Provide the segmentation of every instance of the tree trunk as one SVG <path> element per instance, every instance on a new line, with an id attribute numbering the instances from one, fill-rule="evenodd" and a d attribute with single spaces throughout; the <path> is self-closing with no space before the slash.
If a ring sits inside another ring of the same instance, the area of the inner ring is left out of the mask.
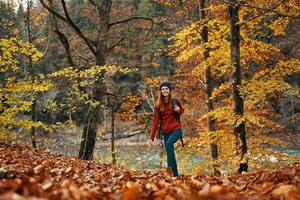
<path id="1" fill-rule="evenodd" d="M 26 21 L 28 38 L 28 42 L 31 43 L 33 42 L 32 39 L 31 25 L 30 24 L 31 19 L 30 14 L 30 10 L 32 6 L 33 2 L 29 0 L 28 2 L 27 0 L 27 6 Z M 32 122 L 35 122 L 36 104 L 36 98 L 34 94 L 33 97 L 33 102 L 31 106 L 31 118 Z M 37 146 L 35 138 L 35 128 L 33 125 L 31 128 L 30 140 L 31 138 L 32 147 L 36 148 Z M 35 81 L 35 78 L 33 64 L 31 57 L 29 57 L 29 72 L 31 72 L 32 80 L 33 85 Z"/>
<path id="2" fill-rule="evenodd" d="M 93 153 L 96 141 L 97 129 L 97 124 L 101 122 L 101 118 L 103 111 L 100 105 L 95 107 L 90 107 L 90 111 L 87 115 L 83 132 L 82 137 L 81 144 L 79 152 L 79 159 L 90 160 L 93 158 Z M 109 20 L 110 7 L 112 2 L 109 0 L 101 2 L 101 6 L 97 6 L 98 12 L 98 23 L 97 32 L 96 49 L 94 53 L 96 64 L 98 66 L 102 66 L 106 64 L 105 58 L 107 53 L 107 48 Z M 95 82 L 92 93 L 92 100 L 98 102 L 102 104 L 103 95 L 106 90 L 105 84 L 103 79 L 106 72 L 102 71 Z"/>
<path id="3" fill-rule="evenodd" d="M 33 125 L 31 128 L 31 137 L 32 147 L 34 148 L 38 147 L 37 146 L 35 138 L 35 128 Z M 31 118 L 34 123 L 36 119 L 35 120 L 36 106 L 36 99 L 33 100 L 32 109 L 32 114 Z M 36 98 L 35 96 L 34 98 Z"/>
<path id="4" fill-rule="evenodd" d="M 212 84 L 212 79 L 210 67 L 207 67 L 205 71 L 205 88 L 207 107 L 207 112 L 209 112 L 213 110 L 213 103 L 211 99 L 210 99 L 212 92 L 213 87 Z M 199 0 L 199 12 L 200 20 L 204 20 L 206 16 L 205 11 L 205 0 Z M 217 144 L 211 142 L 210 146 L 211 152 L 211 156 L 214 161 L 216 161 L 218 157 L 218 149 Z M 207 121 L 208 132 L 209 131 L 215 131 L 215 123 L 214 119 L 210 116 L 208 116 Z M 207 43 L 208 41 L 208 30 L 207 26 L 204 26 L 201 32 L 201 36 L 203 43 Z M 216 175 L 216 176 L 220 175 L 220 171 L 218 169 L 218 165 L 214 164 L 213 163 L 214 175 Z M 205 60 L 207 60 L 209 56 L 209 50 L 207 47 L 204 51 L 203 55 Z M 212 139 L 212 141 L 215 137 L 215 135 Z"/>
<path id="5" fill-rule="evenodd" d="M 112 160 L 112 164 L 115 164 L 116 163 L 115 150 L 115 142 L 114 129 L 115 131 L 114 124 L 114 107 L 112 103 L 111 108 L 111 150 Z"/>
<path id="6" fill-rule="evenodd" d="M 85 124 L 82 136 L 81 144 L 79 152 L 79 158 L 85 160 L 92 160 L 93 158 L 93 154 L 96 141 L 97 131 L 97 124 L 101 122 L 101 118 L 103 111 L 103 109 L 99 105 L 95 107 L 90 106 L 85 122 Z M 105 72 L 102 72 L 99 76 L 97 81 L 95 81 L 95 82 L 92 93 L 92 100 L 99 102 L 101 105 L 104 92 L 106 91 L 105 84 L 103 80 L 103 79 Z M 98 57 L 98 61 L 102 60 L 103 63 L 98 62 L 97 66 L 98 65 L 101 66 L 105 64 L 104 53 L 103 56 L 103 60 Z"/>
<path id="7" fill-rule="evenodd" d="M 231 64 L 234 68 L 234 72 L 232 74 L 233 87 L 232 92 L 233 92 L 234 108 L 234 112 L 238 120 L 244 115 L 244 103 L 241 95 L 239 90 L 241 83 L 240 48 L 240 29 L 238 11 L 239 13 L 239 6 L 236 0 L 231 0 L 232 4 L 229 5 L 230 27 L 230 32 L 231 52 L 230 56 L 231 60 Z M 247 152 L 246 134 L 245 127 L 245 122 L 243 121 L 236 120 L 236 124 L 234 126 L 234 134 L 236 138 L 236 153 L 240 158 L 239 167 L 238 172 L 247 171 L 248 169 L 248 165 L 247 161 L 244 157 Z"/>

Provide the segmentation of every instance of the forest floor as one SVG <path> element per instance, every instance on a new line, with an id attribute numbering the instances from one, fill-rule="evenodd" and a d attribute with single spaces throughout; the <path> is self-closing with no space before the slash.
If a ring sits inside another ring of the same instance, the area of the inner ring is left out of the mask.
<path id="1" fill-rule="evenodd" d="M 126 200 L 133 199 L 208 199 L 212 200 L 247 199 L 284 199 L 295 200 L 300 199 L 300 163 L 294 163 L 293 165 L 285 166 L 279 169 L 270 171 L 262 171 L 240 174 L 234 174 L 224 177 L 219 177 L 200 175 L 182 175 L 178 177 L 171 177 L 167 174 L 162 173 L 136 172 L 129 171 L 119 166 L 108 164 L 101 164 L 91 161 L 83 161 L 75 158 L 58 155 L 48 152 L 42 149 L 33 149 L 25 145 L 15 144 L 0 140 L 0 200 L 19 200 L 62 199 L 66 200 L 71 199 L 122 199 Z"/>

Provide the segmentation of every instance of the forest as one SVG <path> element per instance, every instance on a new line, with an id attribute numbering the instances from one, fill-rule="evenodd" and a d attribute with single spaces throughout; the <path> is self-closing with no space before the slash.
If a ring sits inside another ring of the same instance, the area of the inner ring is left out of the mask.
<path id="1" fill-rule="evenodd" d="M 203 199 L 300 199 L 300 4 L 298 0 L 90 0 L 0 0 L 0 199 Z M 159 128 L 154 127 L 157 100 L 163 95 L 162 84 L 167 82 L 171 96 L 176 98 L 184 109 L 179 121 L 184 145 L 177 141 L 174 146 L 179 177 L 170 172 L 169 153 L 166 140 L 158 138 Z M 151 132 L 157 132 L 155 141 L 151 141 Z"/>

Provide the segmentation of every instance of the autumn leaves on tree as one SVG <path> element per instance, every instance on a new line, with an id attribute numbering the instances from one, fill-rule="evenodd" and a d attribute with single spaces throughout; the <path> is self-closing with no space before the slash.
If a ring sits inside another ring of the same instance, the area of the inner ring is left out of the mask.
<path id="1" fill-rule="evenodd" d="M 266 98 L 278 95 L 278 91 L 300 95 L 296 88 L 285 81 L 284 77 L 294 74 L 299 70 L 299 60 L 282 54 L 276 45 L 265 41 L 269 38 L 284 34 L 289 21 L 299 13 L 299 8 L 296 1 L 281 2 L 283 1 L 274 2 L 271 7 L 265 2 L 255 1 L 250 5 L 242 1 L 222 1 L 218 3 L 208 2 L 204 8 L 205 1 L 196 2 L 199 6 L 200 20 L 192 23 L 173 36 L 174 43 L 172 47 L 173 53 L 177 55 L 177 60 L 181 65 L 182 70 L 193 74 L 189 82 L 193 84 L 195 79 L 201 78 L 205 79 L 205 87 L 207 111 L 202 117 L 208 120 L 208 130 L 203 134 L 201 142 L 210 144 L 214 166 L 218 166 L 216 159 L 221 151 L 223 160 L 225 156 L 239 166 L 238 171 L 247 171 L 248 166 L 246 132 L 248 130 L 251 151 L 254 147 L 253 142 L 258 145 L 258 138 L 252 137 L 269 129 L 280 129 L 280 125 L 276 123 L 264 114 L 275 112 L 266 105 Z M 185 63 L 194 64 L 193 68 L 186 68 Z M 267 35 L 266 29 L 273 31 Z M 266 21 L 266 18 L 273 18 L 273 20 Z M 283 66 L 287 67 L 284 73 Z M 261 143 L 265 140 L 260 137 Z M 236 155 L 234 160 L 232 154 Z M 222 141 L 226 142 L 226 147 Z M 250 153 L 255 154 L 255 150 Z"/>

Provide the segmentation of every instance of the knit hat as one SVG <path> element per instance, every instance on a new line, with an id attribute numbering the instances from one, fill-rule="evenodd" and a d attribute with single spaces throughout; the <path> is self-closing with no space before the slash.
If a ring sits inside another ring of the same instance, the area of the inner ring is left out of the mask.
<path id="1" fill-rule="evenodd" d="M 165 81 L 161 83 L 160 86 L 160 91 L 163 86 L 164 86 L 169 88 L 171 92 L 172 88 L 171 83 L 167 81 Z"/>

